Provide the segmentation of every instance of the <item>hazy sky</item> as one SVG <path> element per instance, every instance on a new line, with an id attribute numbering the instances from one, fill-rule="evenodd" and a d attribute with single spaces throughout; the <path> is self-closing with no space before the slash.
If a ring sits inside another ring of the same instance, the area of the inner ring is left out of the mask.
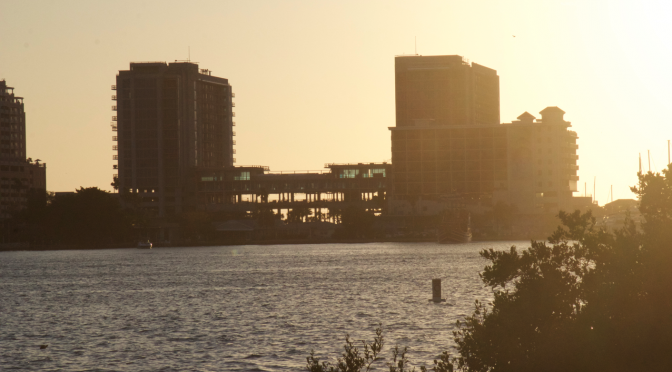
<path id="1" fill-rule="evenodd" d="M 667 163 L 667 140 L 671 138 L 672 73 L 669 67 L 672 3 L 648 1 L 342 1 L 0 1 L 0 75 L 26 101 L 28 156 L 48 163 L 47 186 L 50 191 L 65 191 L 89 185 L 111 190 L 112 168 L 111 94 L 117 70 L 128 69 L 130 61 L 170 61 L 187 59 L 189 46 L 192 60 L 230 81 L 236 96 L 237 165 L 268 165 L 273 170 L 319 170 L 327 163 L 388 161 L 391 157 L 389 127 L 395 124 L 394 81 L 394 55 L 413 53 L 416 36 L 418 55 L 458 55 L 497 70 L 500 77 L 501 121 L 509 122 L 526 110 L 536 116 L 546 106 L 560 106 L 579 135 L 580 195 L 586 180 L 590 191 L 597 176 L 597 200 L 603 205 L 613 183 L 615 199 L 633 197 L 628 188 L 635 183 L 640 151 L 645 169 L 647 148 L 652 152 L 652 169 L 660 171 Z"/>

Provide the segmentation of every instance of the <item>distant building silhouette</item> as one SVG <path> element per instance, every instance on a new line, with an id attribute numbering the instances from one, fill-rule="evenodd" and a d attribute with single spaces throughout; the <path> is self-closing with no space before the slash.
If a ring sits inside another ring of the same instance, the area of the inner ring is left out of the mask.
<path id="1" fill-rule="evenodd" d="M 590 205 L 590 198 L 573 198 L 572 194 L 577 191 L 578 174 L 577 133 L 570 130 L 571 123 L 564 120 L 564 111 L 557 107 L 548 107 L 540 112 L 542 118 L 535 120 L 534 116 L 526 112 L 520 115 L 516 121 L 500 126 L 508 131 L 508 185 L 507 194 L 498 198 L 514 204 L 521 210 L 571 210 L 580 206 Z"/>
<path id="2" fill-rule="evenodd" d="M 470 64 L 461 56 L 399 56 L 395 58 L 396 106 L 396 127 L 390 127 L 392 138 L 392 160 L 394 172 L 394 199 L 414 202 L 423 197 L 435 201 L 439 195 L 490 195 L 494 190 L 507 188 L 507 149 L 506 130 L 499 125 L 499 79 L 496 71 L 474 63 Z M 436 211 L 424 209 L 430 214 Z"/>
<path id="3" fill-rule="evenodd" d="M 212 172 L 233 166 L 235 161 L 233 112 L 232 89 L 227 79 L 212 76 L 209 70 L 199 70 L 197 63 L 185 62 L 145 62 L 130 64 L 130 70 L 120 71 L 117 77 L 116 94 L 113 98 L 116 102 L 113 129 L 118 134 L 112 138 L 118 143 L 112 148 L 119 153 L 113 157 L 118 160 L 118 183 L 120 192 L 136 193 L 141 199 L 141 207 L 154 211 L 156 216 L 164 216 L 195 208 L 198 178 L 201 172 Z"/>
<path id="4" fill-rule="evenodd" d="M 495 125 L 500 123 L 499 94 L 499 78 L 496 71 L 475 63 L 470 63 L 460 56 L 456 55 L 428 56 L 411 55 L 395 57 L 396 127 L 403 127 L 427 124 L 440 126 L 467 125 Z"/>
<path id="5" fill-rule="evenodd" d="M 30 189 L 46 192 L 46 164 L 26 158 L 26 122 L 23 99 L 14 94 L 14 88 L 7 85 L 5 80 L 0 80 L 0 220 L 9 218 L 14 213 L 26 207 L 27 203 L 27 194 Z"/>
<path id="6" fill-rule="evenodd" d="M 549 107 L 541 111 L 542 119 L 535 122 L 535 117 L 526 112 L 515 121 L 505 125 L 499 124 L 499 85 L 496 71 L 474 63 L 470 64 L 460 56 L 400 56 L 395 58 L 396 90 L 396 127 L 390 127 L 392 142 L 393 186 L 390 201 L 391 214 L 436 214 L 448 208 L 463 208 L 465 200 L 482 205 L 490 205 L 500 201 L 514 205 L 522 212 L 567 210 L 587 203 L 582 199 L 572 198 L 572 193 L 577 191 L 577 177 L 576 133 L 566 129 L 572 125 L 563 119 L 564 111 L 556 107 Z"/>

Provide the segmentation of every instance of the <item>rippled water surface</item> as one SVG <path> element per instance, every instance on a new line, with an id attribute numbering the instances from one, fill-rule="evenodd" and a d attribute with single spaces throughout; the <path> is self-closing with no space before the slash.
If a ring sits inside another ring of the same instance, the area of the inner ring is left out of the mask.
<path id="1" fill-rule="evenodd" d="M 379 321 L 386 331 L 386 349 L 395 345 L 408 346 L 412 362 L 430 362 L 437 355 L 451 347 L 454 322 L 472 313 L 474 299 L 489 301 L 492 296 L 477 277 L 486 262 L 477 253 L 484 248 L 505 249 L 516 242 L 498 242 L 461 245 L 439 245 L 432 243 L 396 243 L 172 248 L 146 250 L 128 249 L 38 252 L 0 252 L 0 370 L 157 370 L 300 371 L 311 348 L 320 356 L 334 358 L 341 352 L 345 333 L 356 339 L 370 339 Z M 432 278 L 442 278 L 444 304 L 430 303 Z M 518 241 L 517 246 L 525 247 L 527 243 Z"/>

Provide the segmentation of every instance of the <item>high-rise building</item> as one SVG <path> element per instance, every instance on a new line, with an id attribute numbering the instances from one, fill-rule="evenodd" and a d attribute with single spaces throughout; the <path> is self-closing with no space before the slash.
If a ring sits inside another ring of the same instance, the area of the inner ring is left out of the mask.
<path id="1" fill-rule="evenodd" d="M 412 126 L 422 123 L 440 126 L 469 125 L 496 125 L 500 123 L 499 96 L 499 78 L 496 71 L 475 63 L 470 63 L 459 55 L 427 56 L 412 55 L 395 57 L 396 127 Z"/>
<path id="2" fill-rule="evenodd" d="M 506 188 L 506 160 L 507 146 L 505 129 L 499 127 L 499 79 L 495 70 L 473 63 L 468 63 L 462 56 L 399 56 L 395 58 L 396 90 L 396 127 L 390 127 L 392 138 L 392 160 L 394 172 L 394 194 L 396 198 L 434 197 L 439 195 L 464 194 L 478 195 Z"/>
<path id="3" fill-rule="evenodd" d="M 197 190 L 196 175 L 203 171 L 214 171 L 234 166 L 235 160 L 233 121 L 233 94 L 228 80 L 213 76 L 209 70 L 202 69 L 194 62 L 144 62 L 130 64 L 129 70 L 119 72 L 116 79 L 116 93 L 112 129 L 118 134 L 112 138 L 117 143 L 112 148 L 119 153 L 113 157 L 119 163 L 113 166 L 118 171 L 117 180 L 120 193 L 134 192 L 140 197 L 141 207 L 154 212 L 156 216 L 165 216 L 193 208 Z"/>
<path id="4" fill-rule="evenodd" d="M 0 220 L 10 218 L 13 213 L 25 208 L 27 204 L 27 193 L 30 189 L 46 192 L 46 165 L 39 160 L 26 159 L 26 122 L 23 99 L 14 94 L 14 88 L 7 85 L 5 80 L 0 80 Z"/>
<path id="5" fill-rule="evenodd" d="M 395 127 L 390 127 L 392 139 L 393 183 L 391 213 L 436 213 L 441 210 L 441 200 L 467 199 L 474 200 L 483 198 L 513 204 L 524 212 L 568 210 L 586 204 L 585 198 L 573 198 L 572 193 L 577 191 L 577 134 L 567 129 L 572 125 L 563 119 L 564 111 L 556 107 L 549 107 L 541 111 L 542 118 L 535 121 L 535 117 L 526 112 L 512 123 L 499 125 L 499 85 L 496 71 L 474 63 L 470 64 L 460 56 L 401 56 L 395 58 L 397 115 Z"/>

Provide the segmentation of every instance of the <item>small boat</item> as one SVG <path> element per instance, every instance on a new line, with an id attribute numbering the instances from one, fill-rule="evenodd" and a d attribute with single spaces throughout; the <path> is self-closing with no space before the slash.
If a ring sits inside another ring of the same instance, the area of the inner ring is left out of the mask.
<path id="1" fill-rule="evenodd" d="M 138 242 L 137 247 L 139 249 L 151 249 L 152 247 L 152 243 L 148 240 L 144 241 L 142 241 Z"/>
<path id="2" fill-rule="evenodd" d="M 437 241 L 441 244 L 451 244 L 469 243 L 472 239 L 472 233 L 470 227 L 470 215 L 461 213 L 456 216 L 453 216 L 449 218 L 445 216 L 437 231 Z"/>

